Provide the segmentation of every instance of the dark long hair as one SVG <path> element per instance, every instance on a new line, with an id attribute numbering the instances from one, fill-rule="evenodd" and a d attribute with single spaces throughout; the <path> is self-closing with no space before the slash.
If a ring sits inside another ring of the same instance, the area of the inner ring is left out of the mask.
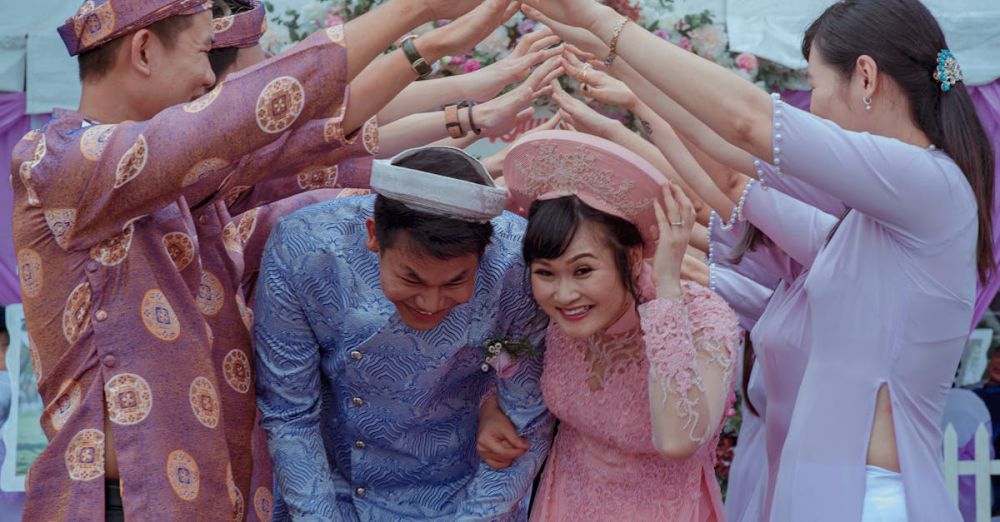
<path id="1" fill-rule="evenodd" d="M 802 43 L 802 53 L 808 59 L 814 45 L 823 61 L 838 70 L 843 77 L 851 77 L 859 56 L 868 55 L 876 62 L 879 71 L 892 78 L 907 96 L 914 120 L 935 145 L 950 156 L 964 173 L 974 193 L 978 207 L 978 239 L 977 266 L 980 280 L 984 281 L 995 269 L 992 241 L 992 213 L 994 178 L 994 157 L 992 148 L 964 83 L 958 83 L 945 92 L 933 77 L 938 53 L 948 46 L 939 24 L 927 8 L 919 0 L 845 0 L 833 4 L 808 27 Z"/>
<path id="2" fill-rule="evenodd" d="M 749 411 L 755 416 L 761 417 L 756 407 L 752 402 L 749 391 L 749 384 L 753 366 L 756 360 L 755 352 L 752 343 L 749 330 L 744 333 L 744 344 L 742 372 L 742 395 L 744 403 Z"/>
<path id="3" fill-rule="evenodd" d="M 574 195 L 545 200 L 536 200 L 529 209 L 528 224 L 524 235 L 522 254 L 527 265 L 538 259 L 555 259 L 563 255 L 580 229 L 587 223 L 597 226 L 604 242 L 613 252 L 616 269 L 623 284 L 636 301 L 639 302 L 639 290 L 630 264 L 629 251 L 633 248 L 644 246 L 643 239 L 637 227 L 629 221 L 593 208 Z"/>
<path id="4" fill-rule="evenodd" d="M 759 229 L 750 223 L 745 223 L 744 231 L 739 241 L 731 248 L 729 262 L 735 264 L 739 264 L 747 251 L 753 251 L 762 246 L 767 246 L 772 244 L 772 240 Z"/>

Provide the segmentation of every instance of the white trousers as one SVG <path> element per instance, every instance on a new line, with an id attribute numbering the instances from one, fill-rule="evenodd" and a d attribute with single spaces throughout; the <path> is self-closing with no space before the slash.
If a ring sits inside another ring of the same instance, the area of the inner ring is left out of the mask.
<path id="1" fill-rule="evenodd" d="M 907 515 L 903 481 L 901 474 L 874 466 L 866 465 L 866 491 L 861 522 L 907 522 Z"/>

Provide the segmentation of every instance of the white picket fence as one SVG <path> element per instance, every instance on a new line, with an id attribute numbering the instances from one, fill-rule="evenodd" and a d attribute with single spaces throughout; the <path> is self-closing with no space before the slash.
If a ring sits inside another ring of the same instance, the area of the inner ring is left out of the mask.
<path id="1" fill-rule="evenodd" d="M 950 423 L 944 431 L 943 468 L 946 487 L 949 494 L 954 502 L 958 504 L 959 482 L 959 476 L 975 475 L 976 522 L 989 522 L 991 518 L 991 476 L 1000 474 L 1000 460 L 991 460 L 990 455 L 991 436 L 986 425 L 980 425 L 974 436 L 975 460 L 958 460 L 959 449 L 956 431 Z"/>

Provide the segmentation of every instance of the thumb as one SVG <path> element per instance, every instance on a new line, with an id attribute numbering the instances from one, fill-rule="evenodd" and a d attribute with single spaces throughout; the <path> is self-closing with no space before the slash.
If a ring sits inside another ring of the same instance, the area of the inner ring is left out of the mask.
<path id="1" fill-rule="evenodd" d="M 497 435 L 501 437 L 512 447 L 516 449 L 525 450 L 530 449 L 530 444 L 520 436 L 517 433 L 513 425 L 514 424 L 506 423 L 498 430 Z"/>
<path id="2" fill-rule="evenodd" d="M 503 23 L 511 19 L 520 9 L 521 5 L 521 1 L 514 1 L 509 4 L 505 10 L 502 17 L 502 23 Z"/>
<path id="3" fill-rule="evenodd" d="M 517 126 L 528 121 L 533 118 L 534 114 L 534 108 L 529 107 L 521 111 L 516 115 L 515 122 L 515 126 Z"/>

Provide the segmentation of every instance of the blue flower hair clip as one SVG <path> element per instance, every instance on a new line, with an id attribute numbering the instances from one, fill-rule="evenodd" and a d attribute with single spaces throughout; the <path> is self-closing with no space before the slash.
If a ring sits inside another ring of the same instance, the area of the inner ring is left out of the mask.
<path id="1" fill-rule="evenodd" d="M 933 76 L 941 85 L 942 92 L 948 92 L 952 86 L 964 80 L 964 77 L 956 58 L 951 51 L 947 49 L 942 49 L 937 56 L 937 65 Z"/>

